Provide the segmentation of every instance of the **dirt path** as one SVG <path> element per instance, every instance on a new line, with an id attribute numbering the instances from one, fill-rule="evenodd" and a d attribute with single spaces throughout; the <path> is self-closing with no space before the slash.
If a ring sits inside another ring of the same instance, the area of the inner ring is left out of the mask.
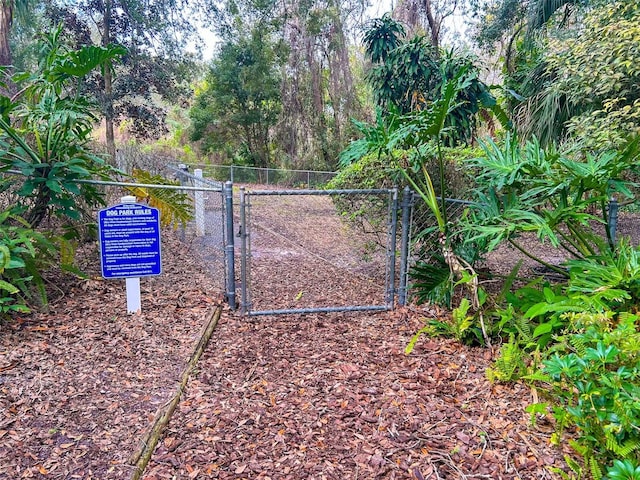
<path id="1" fill-rule="evenodd" d="M 174 232 L 163 232 L 163 276 L 141 280 L 143 315 L 127 316 L 124 281 L 105 281 L 99 278 L 99 262 L 95 248 L 81 253 L 86 260 L 85 271 L 93 274 L 91 281 L 64 277 L 56 278 L 56 289 L 52 289 L 50 312 L 18 317 L 9 322 L 0 320 L 0 480 L 14 480 L 24 478 L 69 479 L 129 479 L 133 468 L 126 463 L 158 408 L 171 397 L 183 367 L 202 328 L 206 314 L 219 299 L 219 290 L 208 275 L 202 272 L 187 244 L 180 243 L 174 237 Z"/>
<path id="2" fill-rule="evenodd" d="M 371 227 L 368 234 L 354 227 L 353 223 L 341 218 L 339 209 L 330 196 L 252 196 L 250 212 L 250 242 L 252 258 L 250 265 L 250 289 L 252 309 L 257 310 L 370 305 L 384 306 L 386 302 L 386 224 L 381 224 L 374 232 Z M 384 197 L 368 197 L 368 200 L 387 201 Z"/>
<path id="3" fill-rule="evenodd" d="M 382 314 L 330 314 L 245 318 L 225 312 L 197 374 L 190 382 L 181 406 L 146 472 L 146 480 L 177 478 L 259 479 L 371 479 L 375 478 L 434 479 L 552 479 L 547 467 L 561 462 L 559 453 L 549 448 L 549 427 L 544 434 L 531 429 L 524 408 L 532 401 L 530 392 L 522 386 L 491 385 L 483 375 L 491 354 L 483 349 L 470 349 L 448 341 L 423 341 L 410 357 L 402 352 L 414 332 L 423 325 L 419 313 L 406 311 Z M 372 236 L 357 234 L 336 214 L 336 206 L 329 197 L 253 197 L 251 211 L 252 279 L 253 299 L 260 308 L 298 308 L 312 306 L 371 304 L 384 301 L 384 251 Z"/>

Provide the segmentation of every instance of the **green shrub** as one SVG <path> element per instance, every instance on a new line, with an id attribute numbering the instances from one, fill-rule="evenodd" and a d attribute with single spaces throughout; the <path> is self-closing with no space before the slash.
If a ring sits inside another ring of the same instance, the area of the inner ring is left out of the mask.
<path id="1" fill-rule="evenodd" d="M 640 349 L 639 316 L 626 313 L 618 315 L 611 313 L 591 314 L 587 313 L 567 314 L 570 324 L 568 333 L 562 336 L 542 363 L 541 368 L 532 378 L 545 383 L 556 407 L 552 411 L 558 427 L 557 440 L 565 427 L 575 427 L 578 435 L 569 443 L 584 458 L 585 466 L 591 471 L 603 471 L 605 466 L 616 460 L 630 461 L 636 464 L 640 458 L 640 366 Z M 540 412 L 539 405 L 530 409 Z"/>
<path id="2" fill-rule="evenodd" d="M 26 313 L 30 311 L 26 301 L 34 296 L 38 291 L 42 303 L 46 303 L 46 294 L 44 288 L 44 283 L 39 273 L 41 263 L 40 259 L 52 256 L 54 249 L 53 245 L 41 234 L 28 227 L 27 222 L 17 215 L 15 207 L 0 213 L 0 314 L 5 315 L 13 312 Z"/>

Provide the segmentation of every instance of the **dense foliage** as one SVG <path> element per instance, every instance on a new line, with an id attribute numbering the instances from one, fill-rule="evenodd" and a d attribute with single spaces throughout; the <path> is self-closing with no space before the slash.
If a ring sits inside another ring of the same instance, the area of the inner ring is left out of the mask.
<path id="1" fill-rule="evenodd" d="M 70 267 L 70 262 L 64 252 L 75 232 L 71 222 L 81 219 L 87 210 L 103 203 L 102 194 L 94 186 L 77 182 L 109 173 L 109 169 L 102 158 L 94 154 L 89 147 L 97 108 L 77 93 L 76 83 L 95 68 L 109 68 L 108 63 L 125 53 L 122 47 L 112 46 L 104 47 L 88 46 L 78 50 L 67 49 L 60 42 L 61 29 L 57 29 L 43 39 L 38 69 L 31 74 L 14 76 L 14 80 L 20 88 L 19 94 L 13 97 L 0 96 L 2 115 L 0 119 L 0 169 L 20 174 L 19 181 L 2 180 L 2 190 L 7 194 L 11 189 L 16 196 L 15 203 L 0 213 L 0 288 L 4 292 L 0 301 L 0 310 L 4 313 L 12 311 L 28 311 L 26 301 L 37 289 L 42 302 L 46 299 L 43 282 L 39 273 L 42 266 L 58 262 L 61 267 Z M 33 230 L 51 215 L 60 218 L 67 234 L 55 238 Z"/>
<path id="2" fill-rule="evenodd" d="M 91 152 L 89 145 L 96 116 L 96 105 L 77 95 L 73 83 L 97 68 L 109 68 L 110 61 L 123 55 L 125 49 L 116 46 L 102 47 L 88 46 L 78 50 L 67 50 L 60 42 L 61 29 L 57 29 L 44 39 L 38 70 L 31 74 L 18 75 L 14 78 L 21 88 L 20 94 L 12 98 L 0 97 L 3 110 L 0 120 L 0 145 L 4 151 L 0 161 L 4 170 L 17 170 L 26 178 L 16 194 L 25 199 L 25 218 L 32 227 L 37 227 L 48 214 L 75 219 L 80 218 L 84 207 L 91 207 L 101 203 L 100 193 L 93 186 L 77 183 L 78 180 L 90 178 L 106 168 L 102 159 Z M 76 197 L 82 197 L 86 203 L 77 202 Z"/>
<path id="3" fill-rule="evenodd" d="M 474 140 L 477 124 L 477 115 L 481 109 L 493 109 L 498 111 L 496 100 L 491 94 L 487 85 L 480 81 L 477 68 L 470 57 L 453 51 L 442 51 L 435 47 L 423 37 L 417 36 L 408 40 L 404 40 L 405 26 L 387 16 L 372 22 L 364 37 L 365 48 L 373 64 L 368 76 L 378 106 L 386 112 L 405 114 L 426 109 L 439 98 L 446 83 L 454 79 L 460 80 L 460 86 L 456 93 L 455 103 L 446 118 L 443 139 L 450 147 L 459 143 L 469 143 Z"/>
<path id="4" fill-rule="evenodd" d="M 282 108 L 280 93 L 280 76 L 278 56 L 282 54 L 281 46 L 270 41 L 269 37 L 256 28 L 248 36 L 226 41 L 221 47 L 218 57 L 213 62 L 205 80 L 204 88 L 197 96 L 190 113 L 193 128 L 190 138 L 195 141 L 202 140 L 205 151 L 223 150 L 237 163 L 263 167 L 268 167 L 271 163 L 271 144 L 272 128 L 277 121 Z"/>
<path id="5" fill-rule="evenodd" d="M 636 203 L 639 150 L 637 104 L 638 5 L 634 2 L 525 2 L 504 0 L 481 34 L 485 44 L 509 34 L 509 50 L 505 60 L 505 100 L 517 130 L 481 140 L 482 152 L 464 162 L 465 169 L 473 174 L 473 200 L 460 218 L 448 215 L 449 206 L 442 197 L 451 189 L 441 145 L 471 138 L 456 117 L 456 110 L 475 113 L 473 96 L 462 94 L 469 85 L 468 64 L 451 62 L 419 37 L 404 43 L 404 27 L 391 17 L 379 18 L 365 35 L 365 46 L 373 64 L 369 76 L 379 108 L 375 123 L 355 122 L 362 136 L 342 152 L 343 178 L 350 178 L 353 186 L 395 177 L 380 173 L 384 169 L 399 172 L 421 197 L 425 209 L 433 213 L 432 222 L 416 236 L 416 243 L 429 232 L 439 232 L 440 257 L 424 256 L 413 269 L 415 299 L 419 301 L 440 301 L 453 307 L 451 318 L 429 320 L 406 348 L 409 353 L 422 334 L 447 334 L 467 343 L 501 343 L 500 354 L 486 375 L 493 381 L 529 380 L 546 392 L 543 402 L 530 407 L 533 419 L 546 414 L 556 423 L 558 443 L 571 430 L 576 457 L 567 457 L 567 471 L 556 472 L 563 478 L 637 478 L 640 444 L 637 429 L 637 341 L 639 297 L 637 268 L 640 250 L 614 235 L 610 227 L 611 199 L 626 203 Z M 521 262 L 504 278 L 502 289 L 487 294 L 474 262 L 505 243 L 540 265 L 541 277 L 521 278 Z M 535 252 L 522 238 L 528 236 L 563 252 L 564 260 L 552 261 Z M 379 169 L 373 176 L 365 175 L 368 164 Z M 451 63 L 457 65 L 449 76 L 442 74 Z M 437 158 L 435 166 L 428 167 L 428 158 Z"/>

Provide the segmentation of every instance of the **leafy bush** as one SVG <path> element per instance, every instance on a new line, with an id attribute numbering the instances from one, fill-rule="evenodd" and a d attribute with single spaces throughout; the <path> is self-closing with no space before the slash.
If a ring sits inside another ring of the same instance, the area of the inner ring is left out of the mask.
<path id="1" fill-rule="evenodd" d="M 38 67 L 34 72 L 15 75 L 14 80 L 19 89 L 15 97 L 0 96 L 0 170 L 18 171 L 24 178 L 22 184 L 17 186 L 18 205 L 0 214 L 0 312 L 28 312 L 27 299 L 33 298 L 37 290 L 42 301 L 46 302 L 46 294 L 40 272 L 45 262 L 59 259 L 63 268 L 73 271 L 69 263 L 71 244 L 66 237 L 58 237 L 59 248 L 44 235 L 34 230 L 50 215 L 61 217 L 65 223 L 81 219 L 86 208 L 103 204 L 102 193 L 94 186 L 79 182 L 97 175 L 106 176 L 111 170 L 100 157 L 91 152 L 89 145 L 98 107 L 79 93 L 80 79 L 96 68 L 107 68 L 109 61 L 125 53 L 124 48 L 115 46 L 102 47 L 88 46 L 75 51 L 65 48 L 61 41 L 62 30 L 58 28 L 42 38 L 41 53 Z M 66 236 L 72 235 L 78 230 L 66 224 Z"/>
<path id="2" fill-rule="evenodd" d="M 621 460 L 615 460 L 612 467 L 608 469 L 606 478 L 609 480 L 640 480 L 640 466 L 638 466 L 636 462 L 629 460 L 619 461 Z"/>
<path id="3" fill-rule="evenodd" d="M 78 183 L 78 180 L 91 178 L 95 174 L 107 175 L 109 169 L 100 157 L 92 153 L 88 147 L 95 122 L 97 106 L 78 93 L 74 82 L 99 67 L 105 68 L 107 62 L 125 53 L 124 48 L 113 46 L 103 47 L 87 46 L 77 50 L 68 50 L 61 44 L 59 28 L 44 38 L 38 70 L 32 73 L 17 75 L 14 79 L 21 90 L 15 98 L 0 96 L 1 115 L 0 120 L 0 168 L 18 170 L 26 178 L 17 193 L 23 198 L 22 204 L 26 207 L 24 218 L 35 229 L 49 213 L 67 219 L 80 219 L 84 205 L 91 207 L 104 203 L 100 191 L 91 185 Z"/>
<path id="4" fill-rule="evenodd" d="M 54 249 L 53 245 L 41 234 L 28 227 L 27 222 L 17 215 L 15 207 L 0 213 L 0 314 L 5 315 L 15 312 L 27 314 L 30 310 L 27 304 L 27 300 L 34 297 L 34 289 L 39 292 L 41 302 L 46 303 L 46 295 L 43 281 L 39 273 L 40 259 L 51 255 Z"/>
<path id="5" fill-rule="evenodd" d="M 535 139 L 522 146 L 510 135 L 501 146 L 489 140 L 484 145 L 485 154 L 472 162 L 478 173 L 477 201 L 472 206 L 464 228 L 470 233 L 470 240 L 485 240 L 491 250 L 506 241 L 532 259 L 568 278 L 568 271 L 539 258 L 517 240 L 523 232 L 534 232 L 540 241 L 564 250 L 569 258 L 582 259 L 613 250 L 615 246 L 608 228 L 604 228 L 608 222 L 607 204 L 613 195 L 632 197 L 633 184 L 625 179 L 626 175 L 638 169 L 640 137 L 631 138 L 624 150 L 593 153 L 587 151 L 559 152 L 553 148 L 543 149 Z"/>
<path id="6" fill-rule="evenodd" d="M 640 458 L 640 432 L 637 427 L 640 423 L 640 351 L 639 316 L 626 313 L 618 315 L 611 313 L 595 314 L 583 313 L 569 314 L 570 329 L 553 348 L 551 353 L 542 362 L 542 368 L 531 378 L 546 383 L 552 398 L 561 407 L 552 409 L 559 430 L 557 439 L 565 427 L 576 427 L 578 436 L 569 443 L 584 458 L 585 464 L 592 473 L 602 472 L 604 466 L 616 460 L 630 461 L 636 464 Z M 628 463 L 616 463 L 614 468 L 621 472 Z M 610 478 L 635 478 L 625 477 L 610 473 Z M 542 411 L 539 405 L 531 407 L 532 411 Z"/>

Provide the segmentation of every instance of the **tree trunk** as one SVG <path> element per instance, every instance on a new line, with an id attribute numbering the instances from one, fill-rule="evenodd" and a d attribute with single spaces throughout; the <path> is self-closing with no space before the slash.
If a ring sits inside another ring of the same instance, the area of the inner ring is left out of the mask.
<path id="1" fill-rule="evenodd" d="M 431 42 L 434 47 L 439 47 L 439 43 L 441 23 L 436 17 L 433 12 L 433 8 L 431 0 L 424 0 L 425 11 L 430 30 L 430 34 Z"/>
<path id="2" fill-rule="evenodd" d="M 116 151 L 114 131 L 114 114 L 113 99 L 112 74 L 111 70 L 112 66 L 110 61 L 105 65 L 103 78 L 104 84 L 104 104 L 105 126 L 105 136 L 107 151 L 110 157 L 110 161 L 114 166 L 116 163 Z M 106 47 L 111 41 L 110 36 L 111 13 L 112 5 L 111 0 L 105 0 L 104 6 L 103 19 L 102 46 Z"/>
<path id="3" fill-rule="evenodd" d="M 7 83 L 7 89 L 0 87 L 0 94 L 9 94 L 11 90 L 11 84 L 9 81 L 9 77 L 11 73 L 12 57 L 9 39 L 13 16 L 13 0 L 0 0 L 0 65 L 7 68 L 4 73 L 4 78 L 0 78 L 0 80 Z"/>

